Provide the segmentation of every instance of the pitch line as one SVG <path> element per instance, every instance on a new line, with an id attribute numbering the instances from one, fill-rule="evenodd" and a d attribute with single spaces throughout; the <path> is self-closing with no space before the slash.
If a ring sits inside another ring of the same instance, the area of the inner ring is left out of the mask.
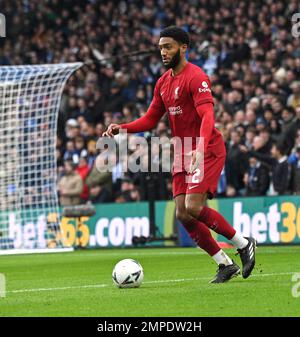
<path id="1" fill-rule="evenodd" d="M 92 285 L 84 285 L 64 287 L 42 288 L 25 289 L 13 290 L 9 290 L 5 292 L 7 293 L 24 293 L 35 292 L 52 291 L 69 290 L 76 289 L 97 288 L 102 288 L 112 286 L 112 284 L 96 284 Z M 180 279 L 162 280 L 145 281 L 143 284 L 149 284 L 170 283 L 176 283 L 194 281 L 206 280 L 210 280 L 212 278 L 210 277 L 201 277 L 197 278 L 184 278 Z M 250 276 L 252 277 L 270 277 L 274 276 L 291 275 L 295 273 L 296 272 L 286 272 L 284 273 L 278 273 L 258 274 L 254 274 Z"/>
<path id="2" fill-rule="evenodd" d="M 77 258 L 83 257 L 85 259 L 88 257 L 106 258 L 109 257 L 117 257 L 122 258 L 123 255 L 131 255 L 131 257 L 139 257 L 158 256 L 187 255 L 207 255 L 207 253 L 197 247 L 194 247 L 194 251 L 175 251 L 173 252 L 169 251 L 163 252 L 147 251 L 141 252 L 133 251 L 133 252 L 129 249 L 122 252 L 105 252 L 104 250 L 100 250 L 97 252 L 88 252 L 88 255 L 82 254 L 77 254 L 76 257 Z M 258 246 L 257 249 L 256 254 L 287 254 L 296 252 L 292 249 L 287 249 L 290 247 L 283 247 L 284 249 L 279 251 L 270 246 L 269 250 L 267 246 Z M 64 256 L 73 258 L 73 254 L 67 255 Z M 229 249 L 234 249 L 233 247 Z"/>

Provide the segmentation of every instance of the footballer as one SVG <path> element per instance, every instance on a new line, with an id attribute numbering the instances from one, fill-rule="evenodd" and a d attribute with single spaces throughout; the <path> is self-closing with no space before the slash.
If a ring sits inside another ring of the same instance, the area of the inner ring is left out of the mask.
<path id="1" fill-rule="evenodd" d="M 230 240 L 232 244 L 236 247 L 242 263 L 242 274 L 244 279 L 249 277 L 255 265 L 255 257 L 256 239 L 244 237 L 233 228 L 222 215 L 213 209 L 206 206 L 206 200 L 214 197 L 221 172 L 224 166 L 226 155 L 226 150 L 222 135 L 215 127 L 214 112 L 214 105 L 210 81 L 208 77 L 201 68 L 187 61 L 186 53 L 190 43 L 188 33 L 178 27 L 170 26 L 160 32 L 159 46 L 163 64 L 168 70 L 157 80 L 152 101 L 145 115 L 135 121 L 125 124 L 111 124 L 103 135 L 111 138 L 118 133 L 120 129 L 126 129 L 128 133 L 136 133 L 153 129 L 158 123 L 162 116 L 167 112 L 173 137 L 183 140 L 188 137 L 192 137 L 192 149 L 189 161 L 189 166 L 177 164 L 189 154 L 184 152 L 181 147 L 174 147 L 174 163 L 172 171 L 172 181 L 173 195 L 176 205 L 176 216 L 199 247 L 206 251 L 218 265 L 218 271 L 210 283 L 223 283 L 240 274 L 240 268 L 220 247 L 211 234 L 210 229 Z M 198 143 L 196 139 L 203 140 Z"/>

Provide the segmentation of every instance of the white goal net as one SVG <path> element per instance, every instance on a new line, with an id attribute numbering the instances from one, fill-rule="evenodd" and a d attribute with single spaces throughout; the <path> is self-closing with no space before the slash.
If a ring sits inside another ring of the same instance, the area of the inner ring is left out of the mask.
<path id="1" fill-rule="evenodd" d="M 63 88 L 67 80 L 74 71 L 82 66 L 82 62 L 68 64 L 39 65 L 27 66 L 0 66 L 0 254 L 25 252 L 51 251 L 64 249 L 64 239 L 60 227 L 60 217 L 57 193 L 56 158 L 56 143 L 57 121 Z"/>

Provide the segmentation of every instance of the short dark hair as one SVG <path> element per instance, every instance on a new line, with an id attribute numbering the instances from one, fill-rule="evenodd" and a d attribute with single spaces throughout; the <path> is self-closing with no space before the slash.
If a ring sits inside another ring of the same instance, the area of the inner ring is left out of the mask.
<path id="1" fill-rule="evenodd" d="M 285 155 L 286 153 L 286 148 L 282 142 L 280 141 L 278 141 L 273 144 L 280 153 L 281 155 Z"/>
<path id="2" fill-rule="evenodd" d="M 168 27 L 167 27 L 160 32 L 160 38 L 164 37 L 168 37 L 172 38 L 176 41 L 180 43 L 185 44 L 189 47 L 190 43 L 190 41 L 188 33 L 181 28 L 180 28 L 176 26 L 170 26 Z"/>

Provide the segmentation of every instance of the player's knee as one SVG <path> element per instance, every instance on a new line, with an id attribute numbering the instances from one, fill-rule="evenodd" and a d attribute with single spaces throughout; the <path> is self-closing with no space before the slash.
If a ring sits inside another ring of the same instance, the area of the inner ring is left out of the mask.
<path id="1" fill-rule="evenodd" d="M 176 210 L 176 218 L 183 224 L 189 223 L 188 222 L 190 218 L 187 213 L 186 210 Z"/>
<path id="2" fill-rule="evenodd" d="M 194 218 L 198 219 L 199 217 L 199 215 L 203 207 L 193 203 L 187 203 L 186 206 L 187 213 Z"/>

